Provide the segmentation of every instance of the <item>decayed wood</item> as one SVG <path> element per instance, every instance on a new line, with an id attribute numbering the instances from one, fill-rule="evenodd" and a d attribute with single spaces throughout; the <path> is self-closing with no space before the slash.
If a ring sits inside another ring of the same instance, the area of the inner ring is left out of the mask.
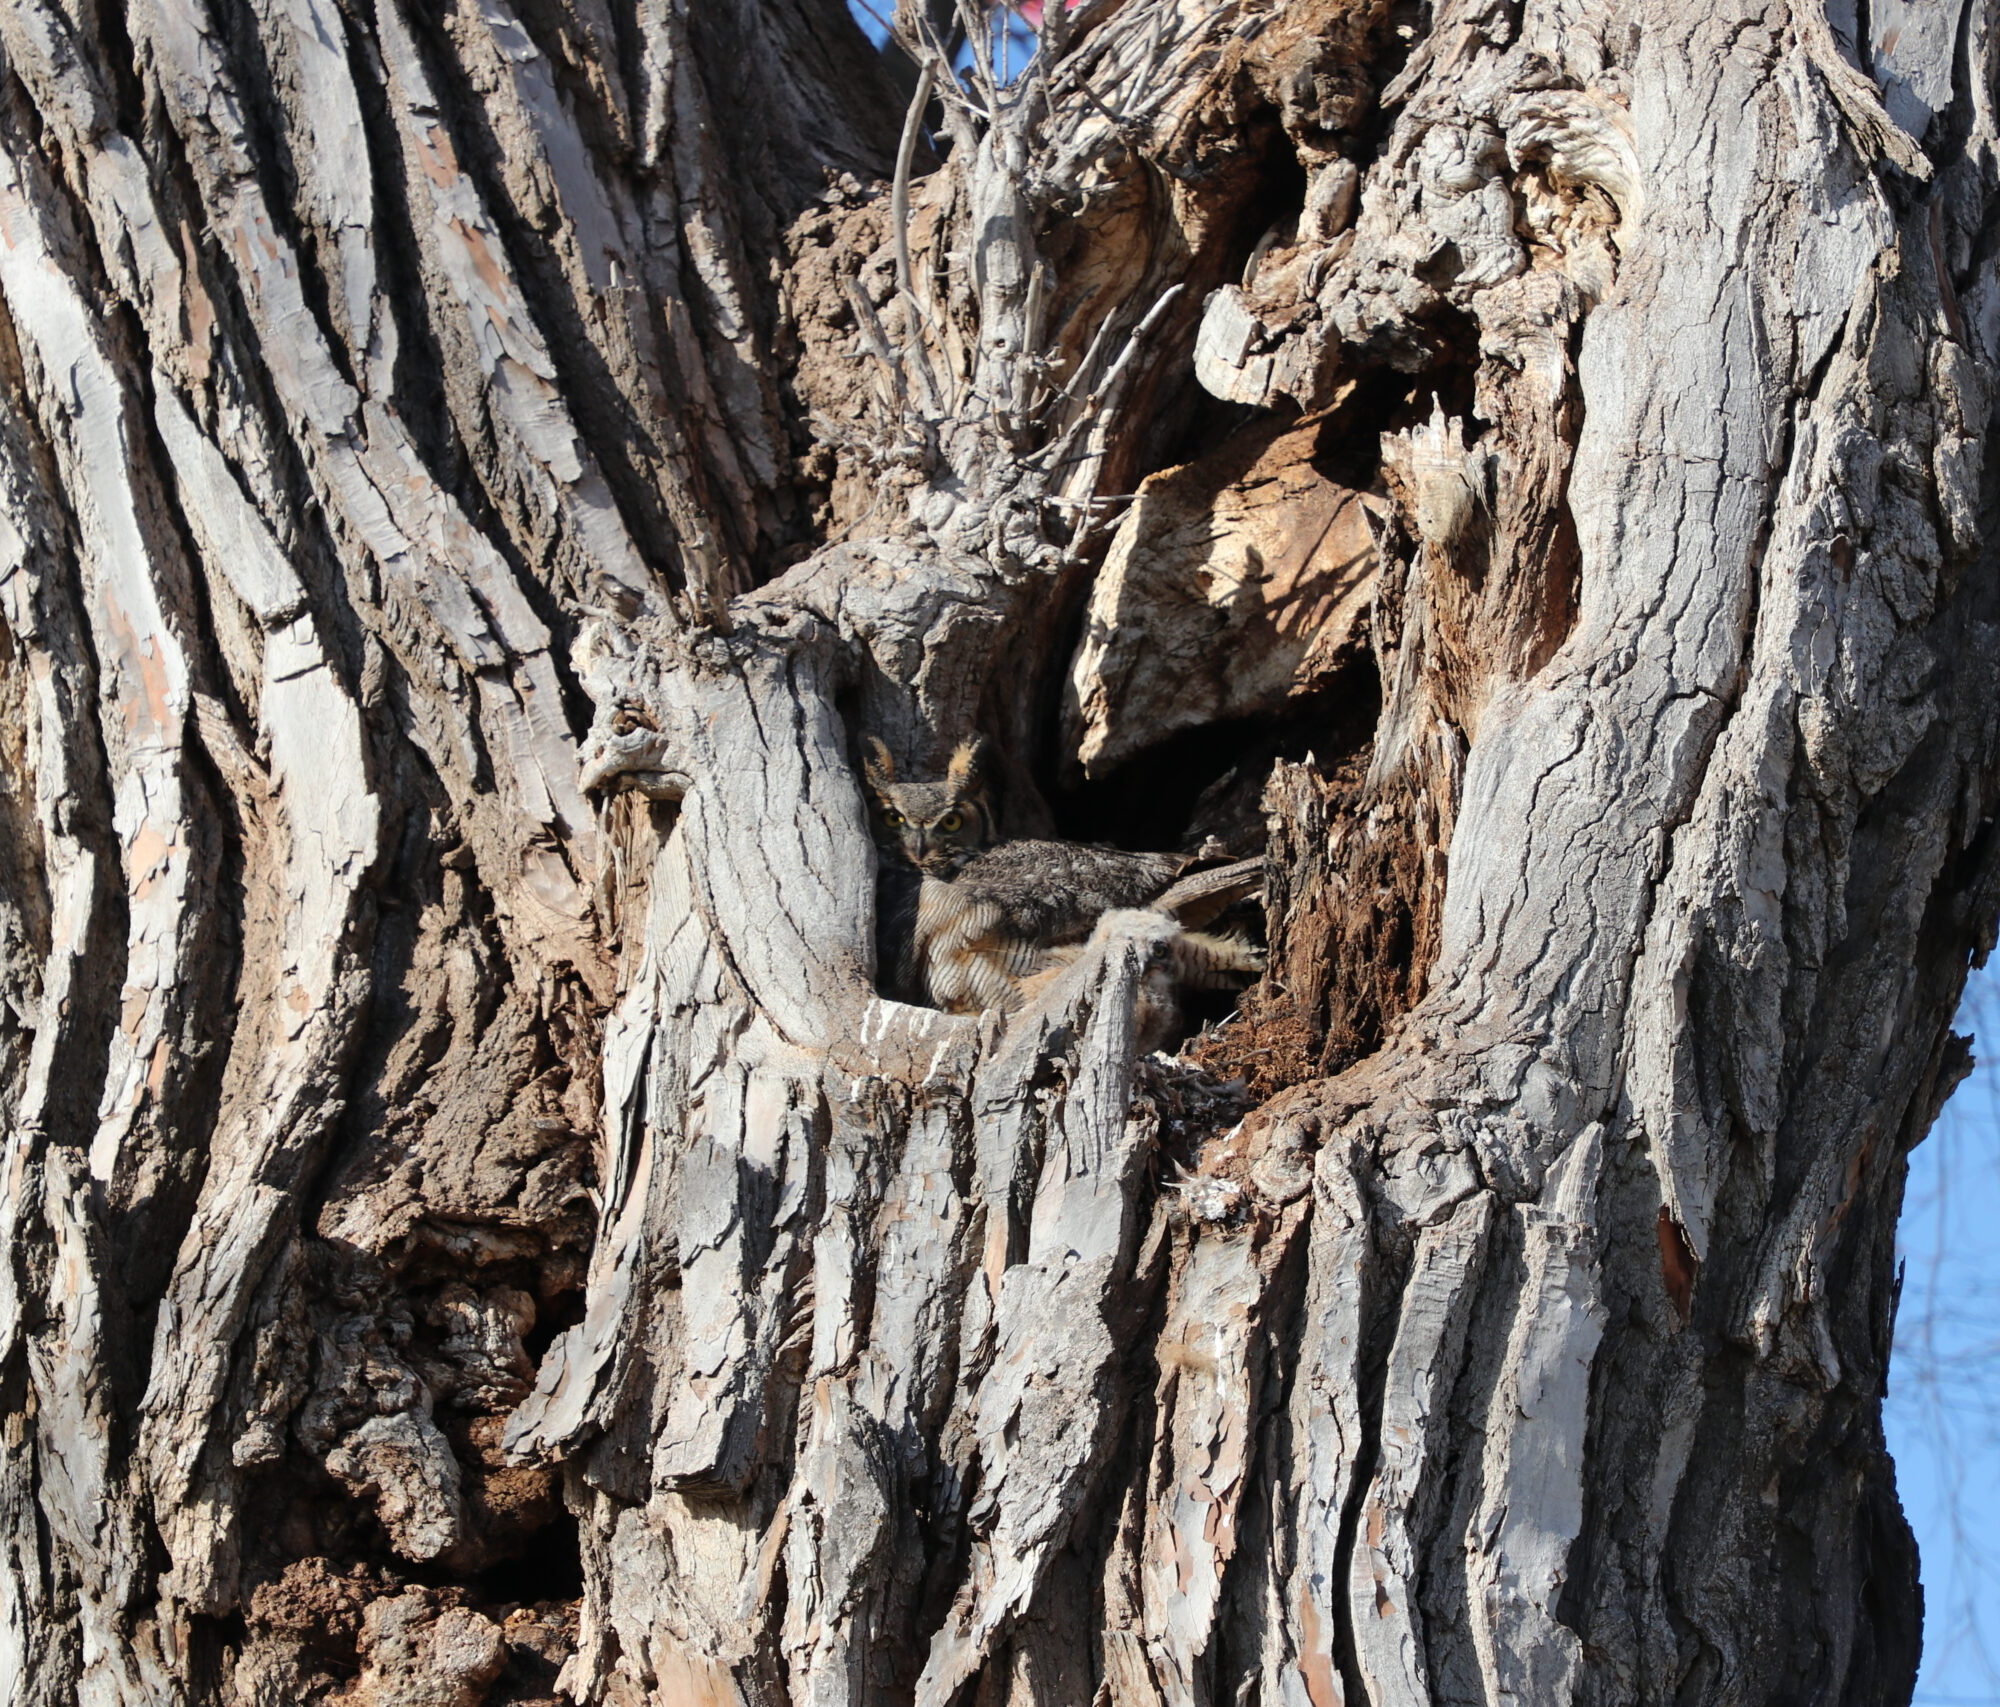
<path id="1" fill-rule="evenodd" d="M 1320 433 L 1310 426 L 1248 433 L 1239 455 L 1225 451 L 1189 468 L 1149 476 L 1121 520 L 1095 581 L 1070 676 L 1063 740 L 1087 773 L 1101 774 L 1184 731 L 1282 710 L 1288 699 L 1313 693 L 1346 662 L 1375 590 L 1375 547 L 1369 496 L 1344 489 L 1311 466 Z"/>
<path id="2" fill-rule="evenodd" d="M 1162 0 L 1055 10 L 1024 77 L 923 75 L 916 107 L 835 4 L 143 0 L 124 11 L 25 0 L 0 12 L 0 1108 L 4 1106 L 0 1690 L 21 1703 L 851 1703 L 1043 1707 L 1906 1699 L 1915 1667 L 1915 1565 L 1879 1434 L 1902 1164 L 1965 1062 L 1948 1026 L 1967 962 L 1994 934 L 1995 609 L 1992 19 L 1974 6 L 1895 28 L 1860 13 L 1445 0 L 1424 18 L 1366 0 Z M 918 774 L 983 732 L 1011 834 L 1264 839 L 1271 974 L 1178 1057 L 1137 1041 L 1177 927 L 1162 911 L 1116 912 L 1012 1014 L 948 1015 L 881 995 L 861 738 Z"/>

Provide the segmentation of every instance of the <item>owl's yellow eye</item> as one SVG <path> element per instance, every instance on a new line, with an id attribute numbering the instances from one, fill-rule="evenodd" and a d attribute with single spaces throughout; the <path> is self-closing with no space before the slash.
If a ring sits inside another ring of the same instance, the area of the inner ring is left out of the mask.
<path id="1" fill-rule="evenodd" d="M 891 827 L 901 827 L 905 821 L 901 813 L 893 809 L 885 809 L 883 815 L 885 823 Z"/>
<path id="2" fill-rule="evenodd" d="M 964 821 L 963 814 L 955 810 L 946 814 L 936 821 L 935 828 L 945 833 L 954 833 L 962 827 Z"/>

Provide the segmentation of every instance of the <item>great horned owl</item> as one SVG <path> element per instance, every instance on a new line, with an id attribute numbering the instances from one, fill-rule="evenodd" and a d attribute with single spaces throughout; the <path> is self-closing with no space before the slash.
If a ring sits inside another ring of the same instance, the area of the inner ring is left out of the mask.
<path id="1" fill-rule="evenodd" d="M 887 748 L 871 738 L 864 760 L 879 844 L 893 863 L 885 872 L 881 912 L 883 964 L 897 967 L 896 993 L 955 1013 L 1019 1007 L 1032 981 L 1072 961 L 1099 918 L 1111 909 L 1155 906 L 1184 918 L 1183 903 L 1206 917 L 1255 889 L 1262 860 L 1247 861 L 1179 884 L 1190 858 L 1043 839 L 996 840 L 995 816 L 981 779 L 977 748 L 968 742 L 954 751 L 943 781 L 899 782 Z M 1183 929 L 1172 941 L 1172 980 L 1197 987 L 1225 988 L 1262 969 L 1259 951 L 1236 939 Z"/>

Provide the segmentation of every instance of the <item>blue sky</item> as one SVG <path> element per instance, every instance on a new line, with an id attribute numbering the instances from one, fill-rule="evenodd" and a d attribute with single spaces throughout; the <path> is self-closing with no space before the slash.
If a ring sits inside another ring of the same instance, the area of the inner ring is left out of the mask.
<path id="1" fill-rule="evenodd" d="M 1914 1152 L 1899 1243 L 1905 1271 L 1885 1419 L 1904 1506 L 1918 1537 L 1927 1602 L 1924 1660 L 1916 1700 L 1919 1707 L 2000 1707 L 2000 1237 L 2000 976 L 1992 967 L 1973 975 L 1958 1023 L 1985 1056 L 1944 1111 L 1930 1137 Z"/>

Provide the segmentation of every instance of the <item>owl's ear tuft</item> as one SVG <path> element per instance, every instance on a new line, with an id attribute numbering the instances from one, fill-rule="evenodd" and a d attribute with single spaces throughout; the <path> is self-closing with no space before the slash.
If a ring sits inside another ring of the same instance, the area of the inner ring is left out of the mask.
<path id="1" fill-rule="evenodd" d="M 979 785 L 983 754 L 983 743 L 977 736 L 960 743 L 952 754 L 947 771 L 947 782 L 955 793 L 962 795 L 970 792 Z"/>
<path id="2" fill-rule="evenodd" d="M 864 777 L 871 787 L 879 791 L 894 784 L 896 771 L 893 758 L 885 743 L 878 737 L 871 735 L 864 738 L 862 765 Z"/>

